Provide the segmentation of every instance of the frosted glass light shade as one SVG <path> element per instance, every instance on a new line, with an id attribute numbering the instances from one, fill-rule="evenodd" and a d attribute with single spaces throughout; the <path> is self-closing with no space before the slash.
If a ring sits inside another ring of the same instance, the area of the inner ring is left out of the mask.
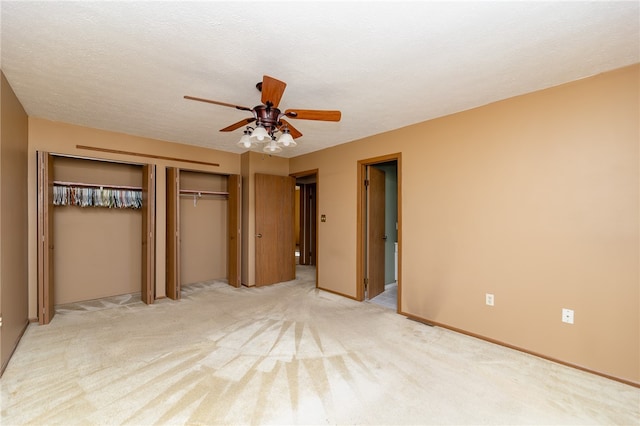
<path id="1" fill-rule="evenodd" d="M 278 143 L 286 147 L 295 147 L 297 144 L 293 138 L 290 133 L 286 132 L 282 134 L 278 140 Z"/>
<path id="2" fill-rule="evenodd" d="M 263 149 L 264 152 L 269 153 L 277 153 L 282 151 L 281 147 L 277 145 L 276 141 L 272 139 Z"/>
<path id="3" fill-rule="evenodd" d="M 242 148 L 250 148 L 252 144 L 249 134 L 245 133 L 238 142 L 237 145 Z"/>
<path id="4" fill-rule="evenodd" d="M 266 130 L 263 126 L 257 126 L 253 131 L 251 135 L 251 137 L 256 139 L 260 142 L 264 141 L 264 139 L 269 137 L 269 136 Z"/>

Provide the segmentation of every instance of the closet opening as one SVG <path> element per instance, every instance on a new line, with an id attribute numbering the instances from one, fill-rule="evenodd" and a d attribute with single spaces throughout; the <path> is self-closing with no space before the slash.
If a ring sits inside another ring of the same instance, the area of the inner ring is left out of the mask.
<path id="1" fill-rule="evenodd" d="M 401 216 L 400 212 L 401 182 L 401 153 L 358 161 L 358 192 L 357 267 L 357 278 L 358 282 L 357 293 L 358 300 L 368 300 L 401 312 Z"/>
<path id="2" fill-rule="evenodd" d="M 153 303 L 155 292 L 155 193 L 154 166 L 148 165 L 38 152 L 38 317 L 41 324 L 49 324 L 55 313 L 56 306 L 122 295 L 126 299 Z"/>
<path id="3" fill-rule="evenodd" d="M 168 297 L 179 301 L 183 287 L 191 285 L 206 285 L 215 281 L 225 281 L 236 288 L 240 285 L 241 189 L 239 176 L 175 168 L 167 168 L 167 277 L 166 288 Z"/>

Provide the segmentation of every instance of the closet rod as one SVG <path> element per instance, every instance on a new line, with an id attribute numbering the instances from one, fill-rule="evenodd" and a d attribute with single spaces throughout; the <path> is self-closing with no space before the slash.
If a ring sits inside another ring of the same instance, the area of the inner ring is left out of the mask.
<path id="1" fill-rule="evenodd" d="M 182 189 L 184 190 L 180 190 L 180 194 L 202 195 L 229 195 L 229 193 L 227 192 L 206 191 L 196 190 L 192 190 Z"/>
<path id="2" fill-rule="evenodd" d="M 78 187 L 99 188 L 117 189 L 136 190 L 142 190 L 142 187 L 136 186 L 115 185 L 105 184 L 93 184 L 77 182 L 59 181 L 54 181 L 53 184 L 59 186 L 74 186 Z"/>

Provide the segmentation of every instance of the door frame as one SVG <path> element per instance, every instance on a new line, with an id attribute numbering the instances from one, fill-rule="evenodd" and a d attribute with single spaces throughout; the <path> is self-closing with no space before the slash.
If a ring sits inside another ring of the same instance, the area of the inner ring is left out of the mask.
<path id="1" fill-rule="evenodd" d="M 397 283 L 398 287 L 397 308 L 397 313 L 402 312 L 401 305 L 402 283 L 402 153 L 394 153 L 376 157 L 360 160 L 357 162 L 357 216 L 356 237 L 357 241 L 356 250 L 356 300 L 361 301 L 365 301 L 365 284 L 364 280 L 366 273 L 364 269 L 366 264 L 365 260 L 366 252 L 366 216 L 367 212 L 366 187 L 365 182 L 367 174 L 367 167 L 386 162 L 396 161 L 397 165 L 397 192 L 398 238 L 398 278 Z"/>
<path id="2" fill-rule="evenodd" d="M 320 199 L 319 195 L 320 191 L 320 186 L 319 169 L 313 169 L 289 174 L 296 179 L 311 176 L 315 176 L 316 192 L 315 190 L 316 195 L 315 204 L 316 209 L 315 228 L 315 265 L 316 271 L 315 276 L 316 288 L 319 288 L 319 284 L 318 280 L 319 276 L 320 261 L 319 256 L 319 225 Z"/>
<path id="3" fill-rule="evenodd" d="M 156 277 L 155 272 L 156 264 L 156 260 L 155 256 L 156 252 L 156 207 L 155 203 L 156 197 L 156 164 L 144 164 L 142 167 L 143 174 L 142 183 L 142 194 L 143 198 L 142 209 L 142 256 L 141 299 L 144 304 L 153 304 L 155 299 L 156 283 Z"/>
<path id="4" fill-rule="evenodd" d="M 45 151 L 37 151 L 37 227 L 37 310 L 38 321 L 40 325 L 49 324 L 55 315 L 54 284 L 54 265 L 53 258 L 54 254 L 53 215 L 53 183 L 54 179 L 53 170 L 53 155 Z"/>
<path id="5" fill-rule="evenodd" d="M 228 194 L 227 201 L 227 257 L 227 280 L 229 285 L 237 288 L 241 287 L 242 259 L 242 177 L 238 174 L 228 175 L 227 190 Z"/>
<path id="6" fill-rule="evenodd" d="M 166 296 L 173 300 L 180 300 L 181 296 L 180 250 L 180 203 L 179 199 L 180 181 L 180 167 L 166 167 L 165 173 L 166 177 L 166 257 L 165 290 Z"/>

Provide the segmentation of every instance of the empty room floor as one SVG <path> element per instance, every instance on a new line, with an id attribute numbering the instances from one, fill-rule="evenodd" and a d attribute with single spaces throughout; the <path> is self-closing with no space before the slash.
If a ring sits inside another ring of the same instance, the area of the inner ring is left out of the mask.
<path id="1" fill-rule="evenodd" d="M 62 307 L 49 326 L 30 325 L 2 378 L 2 425 L 91 424 L 187 424 L 198 425 L 221 424 L 474 424 L 581 424 L 626 425 L 640 423 L 640 389 L 437 327 L 426 326 L 373 303 L 362 303 L 316 289 L 314 267 L 299 266 L 296 280 L 260 288 L 233 288 L 222 282 L 211 282 L 185 287 L 181 301 L 161 300 L 150 306 L 132 300 L 118 299 Z"/>

